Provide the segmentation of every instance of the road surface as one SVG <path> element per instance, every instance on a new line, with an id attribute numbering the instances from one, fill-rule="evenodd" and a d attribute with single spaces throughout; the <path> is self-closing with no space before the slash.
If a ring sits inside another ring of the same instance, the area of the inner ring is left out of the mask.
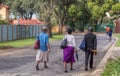
<path id="1" fill-rule="evenodd" d="M 0 76 L 74 76 L 76 74 L 80 74 L 78 75 L 82 76 L 83 73 L 88 73 L 84 71 L 84 52 L 80 51 L 82 50 L 76 50 L 78 51 L 79 59 L 79 60 L 75 62 L 73 67 L 74 69 L 75 70 L 71 71 L 69 69 L 70 68 L 68 63 L 68 72 L 69 73 L 64 73 L 64 71 L 62 59 L 62 50 L 60 48 L 60 42 L 62 41 L 53 41 L 55 42 L 50 42 L 51 46 L 50 61 L 47 63 L 49 68 L 47 69 L 45 69 L 43 63 L 40 63 L 40 70 L 38 71 L 35 70 L 35 59 L 36 51 L 32 48 L 34 47 L 29 47 L 28 49 L 28 47 L 23 49 L 11 50 L 7 51 L 3 50 L 2 51 L 6 51 L 2 53 L 1 51 L 0 55 Z M 96 59 L 94 59 L 94 63 L 95 67 L 99 64 L 100 61 L 103 57 L 107 51 L 108 50 L 102 50 L 104 49 L 114 41 L 114 38 L 110 43 L 107 36 L 105 35 L 107 34 L 97 34 L 97 39 L 98 45 L 97 49 L 98 51 L 98 55 L 93 57 Z M 84 35 L 82 33 L 81 35 L 77 34 L 75 35 L 77 46 L 78 47 L 83 38 Z"/>

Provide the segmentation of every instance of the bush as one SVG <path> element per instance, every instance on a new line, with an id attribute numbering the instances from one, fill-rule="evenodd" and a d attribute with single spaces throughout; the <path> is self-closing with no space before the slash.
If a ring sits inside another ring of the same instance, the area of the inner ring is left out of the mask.
<path id="1" fill-rule="evenodd" d="M 5 20 L 1 20 L 0 18 L 0 25 L 5 24 L 10 24 L 9 21 Z"/>

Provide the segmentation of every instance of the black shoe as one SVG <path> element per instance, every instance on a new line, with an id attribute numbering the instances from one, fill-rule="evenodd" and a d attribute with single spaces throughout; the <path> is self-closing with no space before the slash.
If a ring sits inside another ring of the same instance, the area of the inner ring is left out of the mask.
<path id="1" fill-rule="evenodd" d="M 36 65 L 36 70 L 40 70 L 38 65 Z"/>
<path id="2" fill-rule="evenodd" d="M 90 67 L 90 69 L 93 69 L 93 67 Z"/>
<path id="3" fill-rule="evenodd" d="M 75 70 L 72 68 L 70 68 L 70 70 Z"/>
<path id="4" fill-rule="evenodd" d="M 85 71 L 88 71 L 88 68 L 85 68 Z"/>
<path id="5" fill-rule="evenodd" d="M 48 66 L 46 65 L 43 67 L 48 68 Z"/>
<path id="6" fill-rule="evenodd" d="M 63 72 L 67 73 L 69 71 L 66 70 Z"/>
<path id="7" fill-rule="evenodd" d="M 96 69 L 94 67 L 90 67 L 90 69 Z"/>

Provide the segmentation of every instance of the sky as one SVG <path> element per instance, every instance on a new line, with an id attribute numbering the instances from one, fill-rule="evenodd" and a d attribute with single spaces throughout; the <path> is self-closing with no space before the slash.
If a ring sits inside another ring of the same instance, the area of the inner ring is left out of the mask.
<path id="1" fill-rule="evenodd" d="M 15 16 L 11 13 L 10 13 L 9 17 L 10 19 L 14 19 Z M 32 18 L 37 18 L 35 14 L 33 14 Z M 18 16 L 17 18 L 19 18 Z"/>

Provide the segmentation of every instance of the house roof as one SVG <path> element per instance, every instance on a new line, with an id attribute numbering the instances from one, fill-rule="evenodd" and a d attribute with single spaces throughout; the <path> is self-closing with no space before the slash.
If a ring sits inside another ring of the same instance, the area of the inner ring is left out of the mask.
<path id="1" fill-rule="evenodd" d="M 17 20 L 12 20 L 12 24 L 15 25 L 19 25 L 17 24 L 24 25 L 35 25 L 44 24 L 44 22 L 40 21 L 37 19 L 26 20 L 24 19 L 21 19 Z"/>

